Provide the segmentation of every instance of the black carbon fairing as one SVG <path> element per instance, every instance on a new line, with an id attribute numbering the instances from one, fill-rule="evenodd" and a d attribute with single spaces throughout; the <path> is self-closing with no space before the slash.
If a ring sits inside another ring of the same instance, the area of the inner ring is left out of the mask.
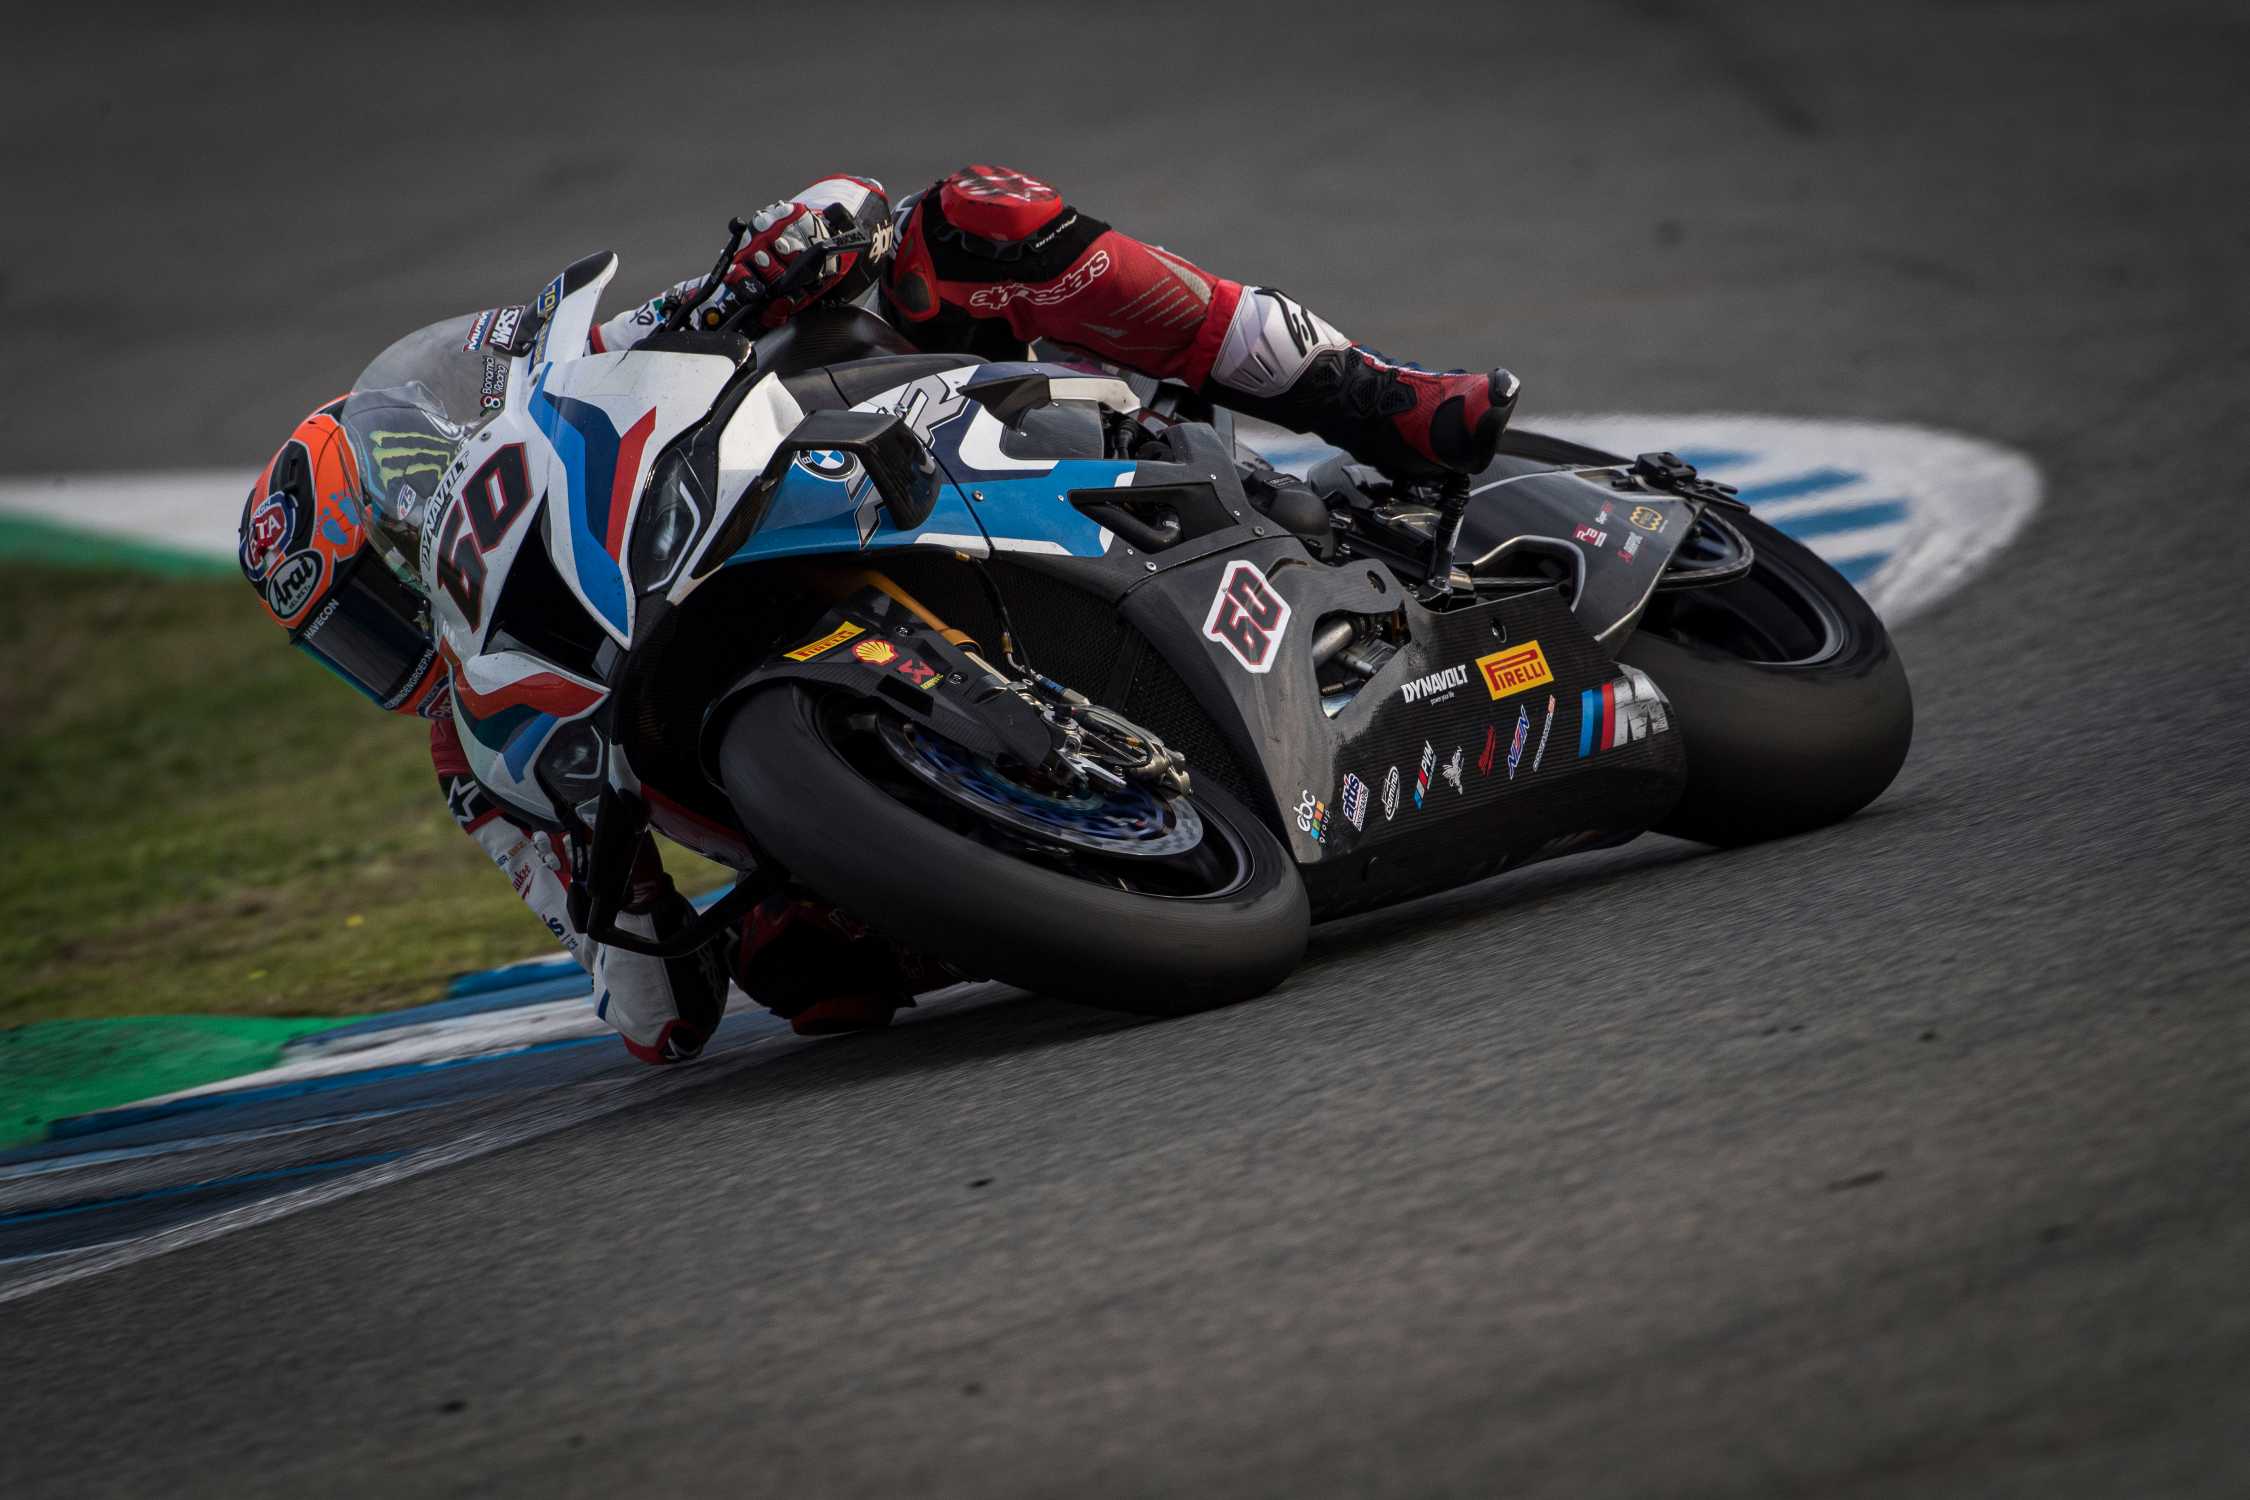
<path id="1" fill-rule="evenodd" d="M 1173 665 L 1203 714 L 1226 735 L 1233 757 L 1251 770 L 1302 868 L 1319 914 L 1329 916 L 1463 883 L 1547 855 L 1632 836 L 1664 817 L 1684 785 L 1684 751 L 1657 689 L 1627 674 L 1552 589 L 1438 615 L 1409 600 L 1386 568 L 1313 565 L 1293 543 L 1269 539 L 1166 572 L 1125 599 L 1124 617 Z M 1318 622 L 1335 614 L 1386 614 L 1403 609 L 1409 640 L 1334 718 L 1323 706 L 1310 649 Z M 1202 630 L 1236 562 L 1254 565 L 1287 608 L 1267 669 L 1252 672 Z M 1151 716 L 1150 728 L 1180 737 L 1182 729 Z"/>

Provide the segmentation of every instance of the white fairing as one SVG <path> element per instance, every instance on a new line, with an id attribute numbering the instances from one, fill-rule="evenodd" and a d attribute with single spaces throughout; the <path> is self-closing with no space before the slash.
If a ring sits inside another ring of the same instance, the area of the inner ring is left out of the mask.
<path id="1" fill-rule="evenodd" d="M 630 643 L 638 593 L 627 573 L 631 536 L 649 471 L 673 439 L 704 416 L 736 367 L 726 357 L 666 352 L 584 353 L 596 302 L 616 263 L 612 256 L 583 286 L 563 295 L 564 276 L 551 281 L 534 306 L 552 302 L 530 350 L 513 358 L 503 408 L 469 440 L 435 487 L 422 537 L 421 565 L 439 646 L 455 667 L 454 719 L 475 776 L 490 793 L 512 808 L 544 820 L 554 808 L 534 776 L 541 752 L 563 726 L 596 712 L 608 687 L 492 636 L 497 607 L 524 547 L 545 547 L 556 573 L 584 610 L 621 647 Z"/>

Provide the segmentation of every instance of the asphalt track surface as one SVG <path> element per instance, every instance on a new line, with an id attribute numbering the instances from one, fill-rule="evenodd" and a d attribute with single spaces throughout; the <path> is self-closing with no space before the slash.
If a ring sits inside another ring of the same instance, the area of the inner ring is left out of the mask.
<path id="1" fill-rule="evenodd" d="M 1919 707 L 1915 751 L 1892 793 L 1844 827 L 1725 855 L 1655 840 L 1328 929 L 1297 979 L 1261 1003 L 1157 1025 L 1007 994 L 945 1006 L 880 1038 L 800 1047 L 500 1153 L 0 1307 L 0 1493 L 195 1492 L 1262 1493 L 2240 1495 L 2250 1419 L 2250 1023 L 2246 999 L 2240 439 L 2250 412 L 2248 17 L 2236 6 L 1706 7 L 1654 4 L 1341 14 L 847 8 L 866 40 L 814 64 L 716 53 L 823 25 L 813 14 L 415 16 L 314 28 L 291 12 L 154 20 L 133 46 L 91 11 L 37 22 L 0 60 L 11 211 L 0 223 L 6 465 L 18 470 L 240 462 L 401 327 L 516 292 L 597 242 L 650 282 L 704 264 L 713 219 L 838 164 L 911 185 L 959 159 L 997 158 L 1040 172 L 1091 210 L 1226 271 L 1284 286 L 1368 341 L 1437 362 L 1501 358 L 1527 377 L 1527 409 L 1756 410 L 1949 426 L 2027 450 L 2047 472 L 2046 509 L 1980 581 L 1902 631 Z M 714 51 L 660 66 L 668 39 Z"/>

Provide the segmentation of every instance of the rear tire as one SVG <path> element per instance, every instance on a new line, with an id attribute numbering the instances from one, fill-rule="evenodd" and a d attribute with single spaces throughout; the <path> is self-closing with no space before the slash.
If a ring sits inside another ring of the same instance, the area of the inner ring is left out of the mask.
<path id="1" fill-rule="evenodd" d="M 1190 797 L 1213 849 L 1224 849 L 1230 874 L 1223 892 L 1207 895 L 1155 895 L 1099 884 L 961 831 L 877 784 L 842 744 L 833 700 L 786 681 L 752 693 L 723 729 L 717 755 L 722 782 L 746 826 L 792 876 L 888 936 L 922 953 L 1020 987 L 1113 1009 L 1160 1016 L 1185 1013 L 1254 996 L 1281 982 L 1301 961 L 1309 929 L 1309 901 L 1294 863 L 1273 833 L 1217 785 L 1200 781 Z"/>
<path id="2" fill-rule="evenodd" d="M 1844 819 L 1874 800 L 1895 779 L 1911 742 L 1913 717 L 1908 679 L 1885 626 L 1851 584 L 1808 548 L 1751 516 L 1730 512 L 1727 517 L 1753 544 L 1757 561 L 1748 577 L 1712 588 L 1659 596 L 1619 658 L 1647 672 L 1671 701 L 1687 754 L 1687 786 L 1678 805 L 1656 831 L 1716 845 L 1737 845 L 1800 833 Z"/>

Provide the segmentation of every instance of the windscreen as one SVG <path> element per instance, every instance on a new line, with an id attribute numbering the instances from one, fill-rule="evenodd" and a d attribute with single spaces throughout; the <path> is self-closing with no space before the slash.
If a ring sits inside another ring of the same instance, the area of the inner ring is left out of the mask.
<path id="1" fill-rule="evenodd" d="M 355 390 L 347 399 L 339 418 L 348 435 L 361 479 L 369 542 L 395 574 L 419 588 L 417 539 L 432 493 L 466 435 L 466 428 L 447 417 L 430 389 L 419 380 L 384 388 Z"/>

